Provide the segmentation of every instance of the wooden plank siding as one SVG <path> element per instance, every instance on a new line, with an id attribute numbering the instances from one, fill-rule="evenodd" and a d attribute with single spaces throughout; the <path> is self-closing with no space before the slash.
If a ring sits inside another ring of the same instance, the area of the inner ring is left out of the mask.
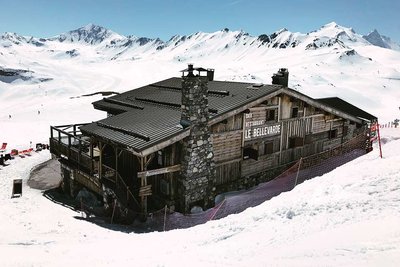
<path id="1" fill-rule="evenodd" d="M 216 175 L 215 184 L 216 186 L 226 184 L 230 182 L 234 181 L 240 178 L 241 176 L 241 158 L 239 158 L 239 159 L 223 163 L 216 165 Z"/>
<path id="2" fill-rule="evenodd" d="M 243 124 L 243 114 L 238 114 L 228 118 L 224 121 L 216 124 L 211 127 L 211 136 L 213 147 L 214 156 L 214 160 L 217 164 L 223 162 L 229 161 L 234 159 L 241 158 L 242 152 L 242 146 L 243 130 L 242 132 Z"/>
<path id="3" fill-rule="evenodd" d="M 297 119 L 285 121 L 285 126 L 282 128 L 286 128 L 287 133 L 288 137 L 294 137 L 292 136 L 301 137 L 305 137 L 306 134 L 310 134 L 312 131 L 312 118 L 299 118 L 301 119 Z"/>
<path id="4" fill-rule="evenodd" d="M 243 114 L 241 113 L 230 117 L 223 121 L 212 126 L 211 129 L 211 137 L 213 146 L 214 160 L 216 164 L 216 175 L 215 180 L 216 186 L 226 184 L 240 178 L 241 170 L 242 149 L 243 137 Z"/>
<path id="5" fill-rule="evenodd" d="M 292 119 L 288 120 L 282 121 L 281 133 L 282 141 L 281 146 L 282 144 L 282 149 L 285 150 L 289 148 L 289 138 L 294 137 L 298 137 L 305 138 L 306 136 L 307 135 L 312 133 L 313 125 L 313 118 L 311 117 L 307 117 L 305 118 Z"/>
<path id="6" fill-rule="evenodd" d="M 319 114 L 321 115 L 315 116 L 313 117 L 312 132 L 313 133 L 319 133 L 329 131 L 331 128 L 331 122 L 327 122 L 324 114 Z"/>
<path id="7" fill-rule="evenodd" d="M 212 126 L 211 127 L 211 133 L 221 133 L 229 131 L 241 130 L 243 127 L 243 114 L 239 113 L 241 114 L 238 114 L 228 118 L 222 122 L 216 124 Z"/>
<path id="8" fill-rule="evenodd" d="M 305 157 L 313 154 L 319 152 L 323 151 L 323 147 L 324 143 L 323 141 L 317 141 L 310 144 L 304 145 L 305 146 L 289 149 L 282 151 L 281 158 L 281 164 L 285 164 L 300 159 L 301 157 Z"/>
<path id="9" fill-rule="evenodd" d="M 242 161 L 242 166 L 241 175 L 242 177 L 247 176 L 261 172 L 276 166 L 278 166 L 279 162 L 279 153 L 275 153 L 273 154 L 260 156 L 258 160 L 249 159 L 245 160 Z"/>
<path id="10" fill-rule="evenodd" d="M 227 161 L 234 159 L 240 158 L 242 154 L 242 141 L 243 135 L 241 129 L 236 131 L 231 131 L 222 133 L 212 134 L 212 138 L 214 153 L 214 161 L 217 163 Z"/>

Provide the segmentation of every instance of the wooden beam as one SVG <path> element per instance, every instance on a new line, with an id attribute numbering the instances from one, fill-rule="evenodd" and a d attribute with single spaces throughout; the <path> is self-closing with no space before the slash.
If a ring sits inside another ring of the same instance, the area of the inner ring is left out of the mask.
<path id="1" fill-rule="evenodd" d="M 140 197 L 144 197 L 147 196 L 145 197 L 152 195 L 152 188 L 151 190 L 152 186 L 150 185 L 145 185 L 147 186 L 142 186 L 139 190 L 139 195 Z"/>
<path id="2" fill-rule="evenodd" d="M 99 173 L 99 179 L 101 182 L 102 178 L 102 172 L 103 156 L 103 146 L 101 142 L 98 142 L 99 152 L 100 150 L 99 161 L 98 171 Z"/>
<path id="3" fill-rule="evenodd" d="M 145 159 L 145 166 L 144 164 L 146 170 L 148 166 L 154 157 L 154 153 L 152 154 L 147 158 L 147 156 L 145 157 L 146 161 Z"/>
<path id="4" fill-rule="evenodd" d="M 336 109 L 326 105 L 318 101 L 300 93 L 290 89 L 284 89 L 283 93 L 297 98 L 305 102 L 310 105 L 321 109 L 327 112 L 341 117 L 355 122 L 358 123 L 362 123 L 362 121 L 358 118 L 349 114 Z"/>
<path id="5" fill-rule="evenodd" d="M 118 158 L 119 154 L 118 149 L 117 147 L 114 147 L 115 159 L 115 182 L 117 187 L 118 181 Z"/>
<path id="6" fill-rule="evenodd" d="M 173 177 L 172 175 L 167 175 L 169 176 L 169 180 L 170 188 L 169 186 L 170 192 L 170 199 L 172 200 L 174 199 L 175 191 Z M 170 160 L 169 164 L 175 164 L 175 158 L 176 148 L 176 144 L 172 145 L 172 150 L 170 156 Z"/>
<path id="7" fill-rule="evenodd" d="M 181 165 L 179 164 L 177 165 L 175 165 L 162 168 L 151 170 L 139 172 L 137 173 L 138 177 L 138 178 L 142 178 L 156 175 L 175 172 L 181 170 Z"/>
<path id="8" fill-rule="evenodd" d="M 127 149 L 132 153 L 140 157 L 143 157 L 150 154 L 160 150 L 181 140 L 190 135 L 190 127 L 187 128 L 187 129 L 182 132 L 181 132 L 175 136 L 171 137 L 172 138 L 167 138 L 164 140 L 155 145 L 148 147 L 144 149 L 140 152 L 138 152 L 132 149 Z"/>

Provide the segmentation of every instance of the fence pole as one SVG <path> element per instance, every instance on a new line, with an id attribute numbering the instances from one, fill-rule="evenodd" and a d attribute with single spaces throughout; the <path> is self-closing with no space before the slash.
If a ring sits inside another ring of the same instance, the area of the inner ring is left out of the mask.
<path id="1" fill-rule="evenodd" d="M 81 215 L 83 219 L 84 215 L 83 217 L 84 210 L 83 212 L 84 207 L 83 206 L 83 201 L 81 196 L 80 200 L 81 208 Z"/>
<path id="2" fill-rule="evenodd" d="M 299 161 L 299 164 L 298 169 L 296 175 L 295 183 L 293 188 L 297 185 L 298 177 L 301 165 L 302 160 L 302 156 Z"/>
<path id="3" fill-rule="evenodd" d="M 114 198 L 113 212 L 112 213 L 111 220 L 111 224 L 113 224 L 113 219 L 115 211 L 116 205 L 117 200 L 115 199 Z"/>
<path id="4" fill-rule="evenodd" d="M 164 220 L 163 230 L 165 233 L 166 225 L 166 219 L 167 209 L 167 205 L 165 205 Z"/>
<path id="5" fill-rule="evenodd" d="M 381 125 L 377 124 L 378 139 L 379 146 L 380 152 L 380 156 L 382 159 L 382 152 L 381 145 L 380 132 L 379 128 L 381 128 L 379 126 Z"/>

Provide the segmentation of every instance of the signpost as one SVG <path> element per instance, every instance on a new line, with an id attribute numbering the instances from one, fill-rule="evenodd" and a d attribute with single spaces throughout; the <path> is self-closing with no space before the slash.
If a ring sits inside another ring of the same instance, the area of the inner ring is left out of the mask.
<path id="1" fill-rule="evenodd" d="M 22 179 L 14 179 L 13 182 L 12 194 L 12 198 L 17 197 L 23 196 L 22 195 Z"/>

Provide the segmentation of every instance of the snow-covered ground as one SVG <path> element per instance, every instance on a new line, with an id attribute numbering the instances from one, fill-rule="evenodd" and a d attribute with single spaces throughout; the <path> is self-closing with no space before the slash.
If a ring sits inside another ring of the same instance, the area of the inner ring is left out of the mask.
<path id="1" fill-rule="evenodd" d="M 379 151 L 376 146 L 374 151 L 342 166 L 327 174 L 302 183 L 293 190 L 282 194 L 256 207 L 248 209 L 241 213 L 187 229 L 142 234 L 113 231 L 77 218 L 83 215 L 44 198 L 39 190 L 31 189 L 25 184 L 33 166 L 50 158 L 49 151 L 42 151 L 25 158 L 17 158 L 0 171 L 0 266 L 215 266 L 398 266 L 400 259 L 400 157 L 400 129 L 382 129 L 383 141 L 383 160 L 379 156 Z M 23 195 L 19 198 L 10 199 L 12 179 L 23 178 Z"/>

